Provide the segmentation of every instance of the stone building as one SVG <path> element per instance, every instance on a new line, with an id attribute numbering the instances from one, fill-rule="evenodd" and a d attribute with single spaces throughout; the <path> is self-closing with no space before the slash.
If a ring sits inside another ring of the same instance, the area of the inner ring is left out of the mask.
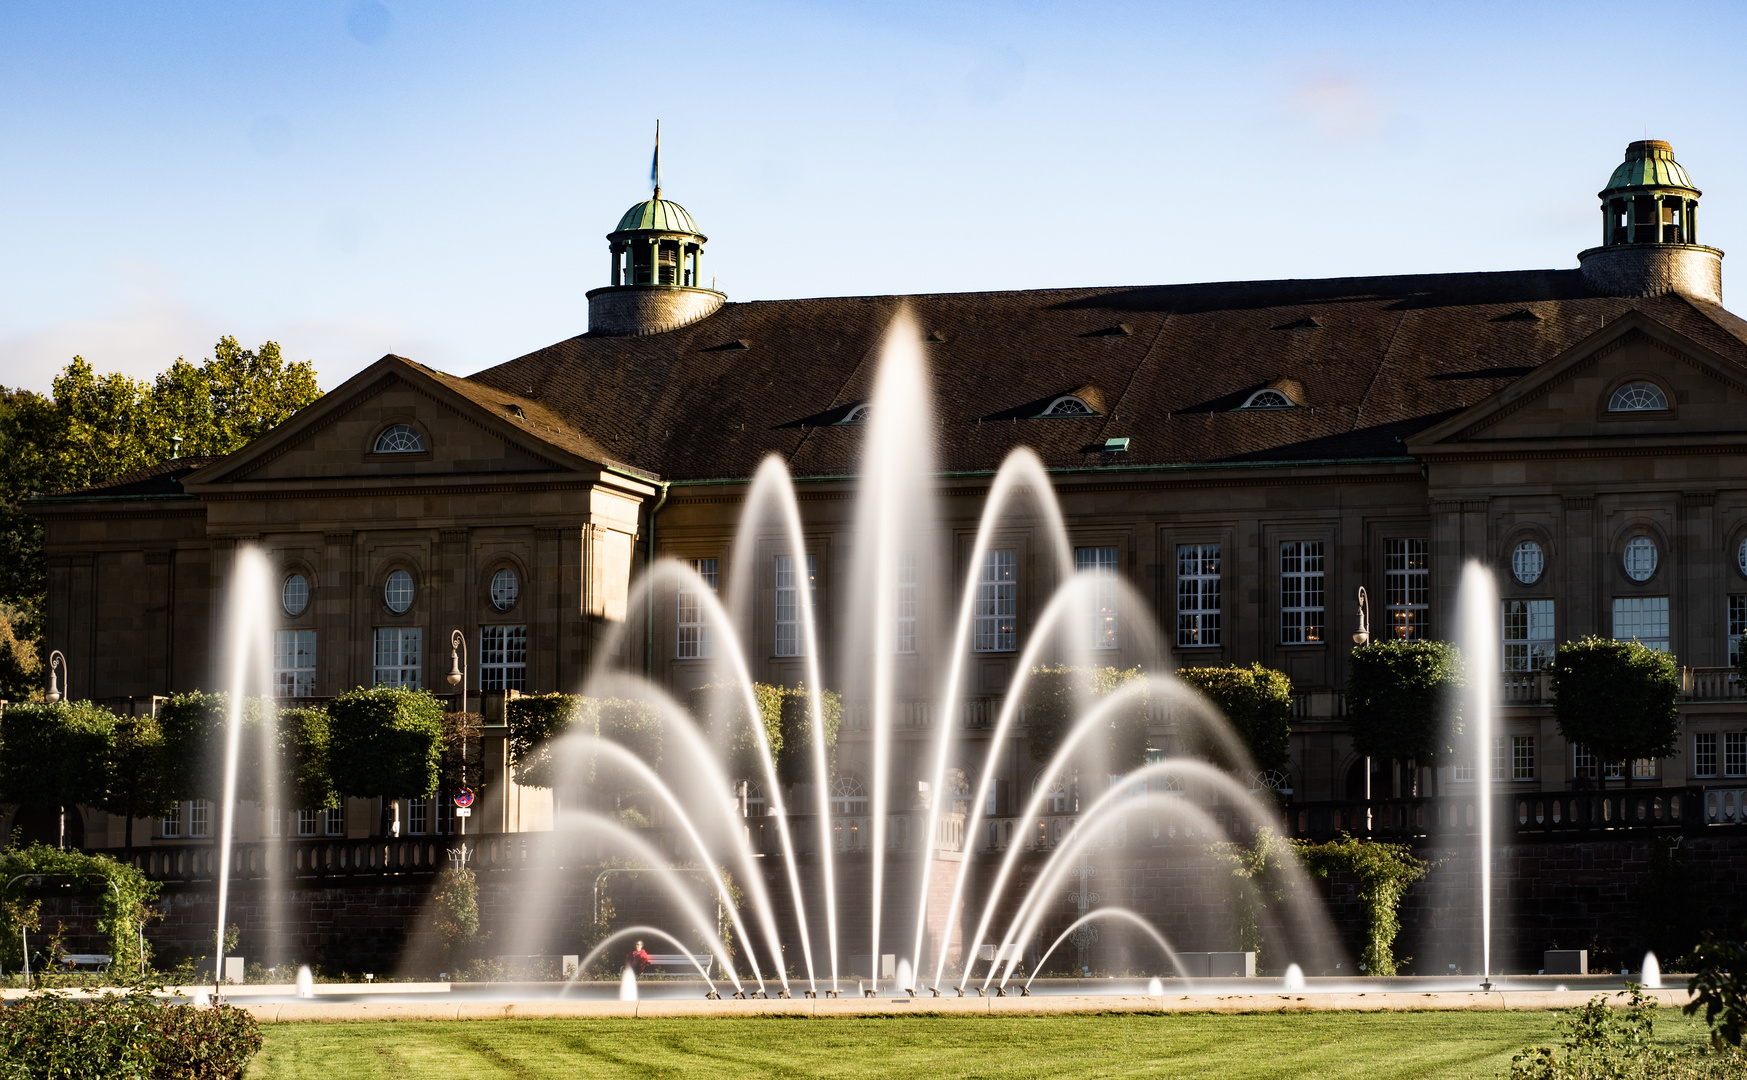
<path id="1" fill-rule="evenodd" d="M 899 684 L 920 701 L 942 661 L 940 607 L 974 575 L 990 586 L 998 621 L 971 658 L 973 712 L 1001 698 L 1059 571 L 1035 515 L 1003 524 L 997 561 L 966 565 L 993 473 L 1011 449 L 1029 446 L 1049 470 L 1078 560 L 1129 585 L 1095 644 L 1122 666 L 1149 660 L 1142 623 L 1160 626 L 1170 665 L 1262 662 L 1291 676 L 1297 700 L 1289 775 L 1265 778 L 1300 801 L 1341 800 L 1365 788 L 1341 714 L 1357 589 L 1369 592 L 1377 635 L 1449 637 L 1458 578 L 1467 559 L 1492 567 L 1500 584 L 1504 719 L 1494 760 L 1448 768 L 1440 783 L 1461 784 L 1483 767 L 1519 791 L 1564 790 L 1610 770 L 1558 737 L 1538 671 L 1558 642 L 1589 634 L 1631 636 L 1673 651 L 1685 667 L 1681 755 L 1625 765 L 1641 783 L 1747 788 L 1747 701 L 1727 673 L 1747 618 L 1747 324 L 1721 307 L 1721 251 L 1698 244 L 1698 191 L 1662 141 L 1633 142 L 1601 194 L 1602 240 L 1569 269 L 730 303 L 702 282 L 704 236 L 686 210 L 659 195 L 629 209 L 609 236 L 610 284 L 588 293 L 588 331 L 462 379 L 390 354 L 256 442 L 221 460 L 176 460 L 103 486 L 37 498 L 50 565 L 47 645 L 66 653 L 72 696 L 136 700 L 212 684 L 218 613 L 239 544 L 259 544 L 276 560 L 282 584 L 277 679 L 285 697 L 322 697 L 381 681 L 446 688 L 452 629 L 469 642 L 471 694 L 575 689 L 621 626 L 623 660 L 681 695 L 707 677 L 693 599 L 635 585 L 651 557 L 678 557 L 725 586 L 738 561 L 756 587 L 742 626 L 757 679 L 795 684 L 804 674 L 788 612 L 801 577 L 770 534 L 733 546 L 751 476 L 769 454 L 796 476 L 827 679 L 853 620 L 846 580 L 864 414 L 881 337 L 901 306 L 917 321 L 932 379 L 939 529 L 915 561 L 920 617 Z M 476 821 L 489 832 L 540 828 L 550 819 L 544 794 L 502 784 Z M 867 737 L 850 700 L 837 790 L 847 811 L 865 803 Z M 1035 776 L 1020 733 L 1003 759 L 1001 818 Z M 928 730 L 902 729 L 894 773 L 905 786 L 922 777 Z M 359 805 L 299 828 L 367 835 L 379 818 Z M 204 806 L 153 829 L 160 845 L 187 838 Z M 122 823 L 87 814 L 88 844 L 119 843 Z M 411 828 L 440 828 L 435 806 L 405 808 Z M 969 732 L 962 767 L 977 770 L 987 732 Z M 1388 791 L 1413 779 L 1376 775 Z"/>

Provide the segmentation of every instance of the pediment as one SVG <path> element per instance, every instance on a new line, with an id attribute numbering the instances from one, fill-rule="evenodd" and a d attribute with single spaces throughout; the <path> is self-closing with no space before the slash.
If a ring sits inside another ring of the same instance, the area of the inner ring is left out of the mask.
<path id="1" fill-rule="evenodd" d="M 1411 454 L 1440 453 L 1486 444 L 1561 441 L 1613 441 L 1621 439 L 1689 438 L 1695 435 L 1747 435 L 1747 367 L 1720 356 L 1643 313 L 1634 312 L 1580 342 L 1492 396 L 1407 441 Z M 1669 407 L 1664 410 L 1629 412 L 1609 411 L 1615 391 L 1634 382 L 1659 388 Z"/>
<path id="2" fill-rule="evenodd" d="M 538 403 L 488 391 L 389 355 L 329 393 L 272 432 L 188 478 L 190 490 L 213 485 L 368 479 L 535 474 L 593 470 L 587 444 L 573 433 L 545 427 L 557 439 L 542 437 Z M 395 453 L 379 441 L 384 432 L 400 427 L 413 435 L 391 440 Z"/>

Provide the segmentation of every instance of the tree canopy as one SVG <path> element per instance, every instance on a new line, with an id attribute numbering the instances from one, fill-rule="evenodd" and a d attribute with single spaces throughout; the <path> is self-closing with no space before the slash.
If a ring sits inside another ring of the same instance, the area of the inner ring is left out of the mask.
<path id="1" fill-rule="evenodd" d="M 1288 763 L 1290 750 L 1291 682 L 1285 674 L 1254 663 L 1247 668 L 1242 666 L 1184 668 L 1177 672 L 1178 677 L 1210 699 L 1223 713 L 1247 749 L 1256 767 L 1263 770 L 1282 769 Z M 1208 750 L 1217 752 L 1217 747 L 1207 746 Z"/>
<path id="2" fill-rule="evenodd" d="M 437 790 L 444 735 L 443 712 L 439 703 L 428 691 L 382 686 L 369 689 L 356 689 L 334 699 L 329 706 L 331 770 L 335 788 L 349 797 L 394 799 L 428 797 Z"/>
<path id="3" fill-rule="evenodd" d="M 1561 644 L 1548 668 L 1555 694 L 1555 720 L 1563 738 L 1585 747 L 1605 762 L 1624 762 L 1632 759 L 1666 757 L 1678 747 L 1680 725 L 1677 704 L 1680 682 L 1676 658 L 1635 641 L 1620 641 L 1592 636 Z"/>
<path id="4" fill-rule="evenodd" d="M 1430 767 L 1451 757 L 1461 731 L 1460 690 L 1464 680 L 1460 652 L 1448 642 L 1391 640 L 1353 648 L 1346 693 L 1354 747 L 1360 754 L 1374 758 L 1416 762 Z"/>
<path id="5" fill-rule="evenodd" d="M 1050 762 L 1079 721 L 1097 707 L 1099 701 L 1128 683 L 1143 679 L 1142 670 L 1058 665 L 1033 668 L 1024 691 L 1025 722 L 1030 756 L 1036 762 Z M 1111 774 L 1130 772 L 1144 764 L 1149 732 L 1148 692 L 1143 689 L 1130 698 L 1126 704 L 1112 709 L 1105 718 L 1103 738 L 1084 743 L 1077 755 L 1084 767 L 1102 766 Z"/>

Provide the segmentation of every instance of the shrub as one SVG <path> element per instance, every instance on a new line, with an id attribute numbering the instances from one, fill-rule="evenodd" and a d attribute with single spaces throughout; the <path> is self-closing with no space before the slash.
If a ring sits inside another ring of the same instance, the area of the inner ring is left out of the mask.
<path id="1" fill-rule="evenodd" d="M 54 806 L 101 805 L 109 801 L 112 775 L 110 767 L 115 715 L 88 702 L 61 702 L 50 704 L 24 704 L 8 706 L 0 716 L 0 802 Z"/>
<path id="2" fill-rule="evenodd" d="M 688 695 L 688 707 L 705 732 L 724 752 L 726 768 L 731 778 L 744 778 L 763 783 L 765 775 L 756 731 L 747 712 L 743 687 L 737 684 L 714 684 L 693 689 Z M 782 704 L 784 687 L 760 683 L 753 685 L 752 689 L 766 741 L 774 758 L 780 760 L 783 750 Z"/>
<path id="3" fill-rule="evenodd" d="M 1426 875 L 1430 867 L 1406 846 L 1362 840 L 1343 834 L 1341 839 L 1320 844 L 1299 843 L 1299 852 L 1308 870 L 1325 879 L 1333 871 L 1347 872 L 1358 880 L 1357 897 L 1366 912 L 1367 940 L 1359 962 L 1370 976 L 1393 976 L 1398 974 L 1392 948 L 1400 929 L 1399 906 L 1408 886 Z"/>
<path id="4" fill-rule="evenodd" d="M 1384 641 L 1352 649 L 1347 690 L 1347 701 L 1354 746 L 1359 753 L 1369 757 L 1432 766 L 1452 756 L 1461 727 L 1459 690 L 1463 684 L 1461 657 L 1454 645 L 1439 641 Z"/>
<path id="5" fill-rule="evenodd" d="M 1680 728 L 1678 712 L 1679 672 L 1674 656 L 1633 641 L 1619 641 L 1592 636 L 1560 645 L 1549 668 L 1556 697 L 1554 712 L 1560 734 L 1569 741 L 1582 745 L 1608 763 L 1669 756 L 1677 750 Z"/>
<path id="6" fill-rule="evenodd" d="M 240 1077 L 263 1043 L 256 1022 L 245 1010 L 227 1005 L 205 1008 L 160 1002 L 141 988 L 127 993 L 106 993 L 78 1000 L 52 992 L 33 993 L 11 1008 L 0 1009 L 0 1059 L 10 1080 L 112 1080 L 116 1077 L 143 1080 L 233 1080 Z"/>
<path id="7" fill-rule="evenodd" d="M 510 754 L 518 784 L 552 788 L 567 780 L 581 781 L 597 792 L 623 793 L 638 790 L 643 786 L 631 770 L 597 760 L 597 755 L 589 755 L 578 778 L 560 777 L 554 774 L 553 742 L 567 732 L 581 731 L 620 745 L 654 770 L 660 767 L 663 753 L 663 720 L 657 705 L 640 699 L 584 698 L 560 693 L 518 698 L 508 703 Z"/>
<path id="8" fill-rule="evenodd" d="M 450 962 L 457 960 L 456 950 L 465 948 L 477 939 L 479 931 L 478 892 L 477 879 L 474 871 L 465 867 L 451 867 L 441 872 L 431 895 L 430 906 L 434 930 Z"/>
<path id="9" fill-rule="evenodd" d="M 352 797 L 393 799 L 429 797 L 436 789 L 443 731 L 441 704 L 427 691 L 385 686 L 351 691 L 334 699 L 330 705 L 332 774 L 338 792 Z"/>
<path id="10" fill-rule="evenodd" d="M 148 904 L 158 896 L 162 886 L 148 880 L 141 871 L 107 856 L 37 844 L 22 848 L 12 847 L 0 850 L 0 882 L 8 882 L 21 875 L 43 875 L 58 879 L 56 884 L 77 882 L 100 893 L 102 912 L 97 926 L 108 938 L 112 959 L 111 977 L 136 978 L 143 974 L 146 959 L 141 953 L 140 928 L 149 916 Z M 36 905 L 10 900 L 0 907 L 0 962 L 11 969 L 21 967 L 19 924 L 31 930 L 36 922 Z"/>
<path id="11" fill-rule="evenodd" d="M 796 688 L 776 687 L 781 693 L 779 704 L 780 751 L 777 755 L 776 765 L 779 778 L 785 784 L 806 782 L 815 775 L 814 753 L 815 728 L 813 714 L 814 694 L 803 687 Z M 835 775 L 835 750 L 841 721 L 842 707 L 840 694 L 825 689 L 818 696 L 825 738 L 826 776 Z"/>
<path id="12" fill-rule="evenodd" d="M 1192 667 L 1179 670 L 1177 676 L 1212 701 L 1225 716 L 1246 747 L 1256 767 L 1265 770 L 1282 768 L 1288 763 L 1290 750 L 1291 682 L 1285 674 L 1254 663 L 1247 668 L 1236 665 L 1224 667 Z"/>
<path id="13" fill-rule="evenodd" d="M 1095 699 L 1105 697 L 1128 682 L 1143 678 L 1139 667 L 1122 671 L 1112 667 L 1082 667 L 1061 665 L 1034 667 L 1026 684 L 1024 704 L 1030 758 L 1042 764 L 1051 760 L 1070 733 L 1074 724 L 1097 704 Z M 1105 738 L 1083 747 L 1079 757 L 1086 761 L 1104 755 L 1103 765 L 1109 773 L 1124 773 L 1144 764 L 1148 737 L 1148 695 L 1144 689 L 1107 716 Z"/>

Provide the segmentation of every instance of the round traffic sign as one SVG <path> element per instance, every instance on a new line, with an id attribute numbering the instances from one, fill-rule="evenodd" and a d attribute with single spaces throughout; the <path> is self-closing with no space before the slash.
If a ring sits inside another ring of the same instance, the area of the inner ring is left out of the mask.
<path id="1" fill-rule="evenodd" d="M 454 796 L 453 800 L 455 805 L 460 808 L 468 808 L 473 804 L 475 797 L 474 793 L 471 789 L 465 788 L 461 788 Z"/>

